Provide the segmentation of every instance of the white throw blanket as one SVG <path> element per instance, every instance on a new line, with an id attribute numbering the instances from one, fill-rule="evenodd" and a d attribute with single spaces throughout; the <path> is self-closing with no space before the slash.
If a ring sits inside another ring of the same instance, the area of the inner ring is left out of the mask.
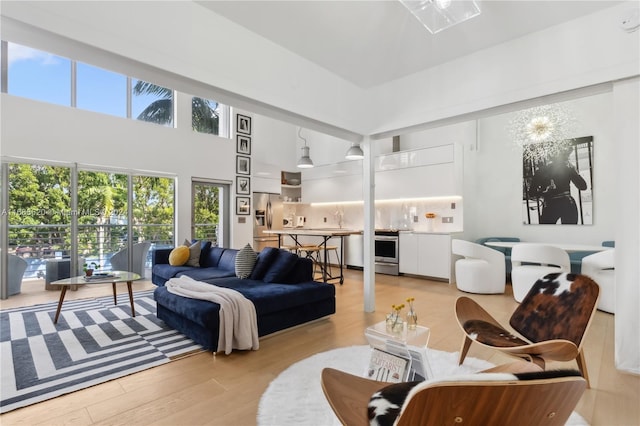
<path id="1" fill-rule="evenodd" d="M 172 278 L 165 283 L 167 290 L 174 294 L 189 298 L 211 301 L 220 305 L 219 320 L 219 330 L 218 351 L 224 349 L 225 354 L 230 354 L 233 349 L 246 350 L 250 349 L 257 350 L 259 346 L 256 309 L 253 303 L 237 291 L 194 280 L 186 275 L 178 278 Z"/>

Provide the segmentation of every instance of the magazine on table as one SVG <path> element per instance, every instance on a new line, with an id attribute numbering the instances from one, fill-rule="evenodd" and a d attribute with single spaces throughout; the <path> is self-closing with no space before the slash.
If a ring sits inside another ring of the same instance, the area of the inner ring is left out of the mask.
<path id="1" fill-rule="evenodd" d="M 115 274 L 111 273 L 94 273 L 93 275 L 84 277 L 85 281 L 93 281 L 106 279 L 113 278 L 118 278 L 120 277 Z"/>
<path id="2" fill-rule="evenodd" d="M 374 348 L 373 348 L 367 373 L 367 377 L 374 380 L 388 382 L 396 383 L 404 381 L 408 369 L 409 361 L 408 359 Z"/>
<path id="3" fill-rule="evenodd" d="M 427 348 L 409 345 L 401 342 L 375 335 L 366 335 L 372 350 L 371 358 L 366 374 L 367 377 L 375 380 L 392 382 L 415 381 L 421 381 L 433 378 L 430 368 L 428 360 Z M 402 372 L 399 371 L 400 366 L 404 366 Z M 401 379 L 396 380 L 396 373 Z"/>

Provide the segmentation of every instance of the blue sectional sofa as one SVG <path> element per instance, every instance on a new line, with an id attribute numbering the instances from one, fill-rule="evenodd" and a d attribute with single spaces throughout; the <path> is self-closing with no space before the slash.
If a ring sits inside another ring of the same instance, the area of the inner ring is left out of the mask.
<path id="1" fill-rule="evenodd" d="M 235 260 L 238 250 L 213 247 L 203 242 L 200 260 L 200 267 L 186 266 L 173 266 L 169 264 L 170 249 L 154 250 L 152 258 L 152 282 L 159 287 L 153 292 L 157 305 L 157 316 L 170 326 L 194 340 L 208 350 L 217 351 L 219 331 L 219 315 L 220 305 L 208 301 L 186 298 L 170 293 L 164 285 L 171 278 L 186 275 L 196 280 L 236 290 L 254 303 L 256 309 L 259 337 L 297 325 L 327 316 L 335 313 L 335 287 L 331 284 L 313 281 L 313 265 L 310 259 L 302 258 L 285 250 L 273 248 L 265 248 L 259 254 L 251 275 L 246 279 L 237 278 L 235 272 Z"/>

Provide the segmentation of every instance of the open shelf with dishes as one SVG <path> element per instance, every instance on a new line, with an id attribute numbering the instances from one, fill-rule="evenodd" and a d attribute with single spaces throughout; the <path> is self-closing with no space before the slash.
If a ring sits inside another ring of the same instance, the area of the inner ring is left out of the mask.
<path id="1" fill-rule="evenodd" d="M 302 200 L 301 172 L 293 172 L 281 171 L 281 194 L 283 202 L 289 204 L 300 204 Z"/>

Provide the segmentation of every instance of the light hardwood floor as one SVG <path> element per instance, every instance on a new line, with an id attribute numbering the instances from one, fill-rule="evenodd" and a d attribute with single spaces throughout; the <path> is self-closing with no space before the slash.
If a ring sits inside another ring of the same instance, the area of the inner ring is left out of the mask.
<path id="1" fill-rule="evenodd" d="M 376 275 L 376 313 L 363 313 L 362 272 L 349 270 L 344 285 L 336 285 L 337 313 L 331 317 L 281 332 L 261 339 L 259 351 L 235 352 L 228 356 L 201 353 L 132 375 L 1 415 L 0 425 L 26 424 L 49 425 L 66 424 L 89 425 L 254 425 L 260 397 L 272 379 L 290 365 L 313 354 L 339 347 L 367 344 L 362 331 L 368 326 L 382 320 L 392 304 L 403 303 L 407 297 L 414 297 L 420 324 L 431 327 L 430 348 L 458 352 L 463 337 L 454 316 L 454 300 L 462 294 L 453 285 L 417 278 Z M 598 311 L 586 339 L 586 358 L 592 388 L 585 393 L 576 409 L 591 425 L 640 425 L 640 377 L 617 371 L 614 366 L 614 316 Z M 516 305 L 508 285 L 506 295 L 470 295 L 505 325 Z M 25 292 L 0 303 L 3 308 L 57 300 L 58 292 L 43 292 L 38 290 Z M 469 356 L 489 360 L 497 365 L 514 359 L 472 345 Z M 109 295 L 110 286 L 97 286 L 67 293 L 68 299 Z M 134 283 L 136 290 L 154 288 L 149 282 Z M 552 367 L 576 367 L 573 363 L 553 363 Z"/>

